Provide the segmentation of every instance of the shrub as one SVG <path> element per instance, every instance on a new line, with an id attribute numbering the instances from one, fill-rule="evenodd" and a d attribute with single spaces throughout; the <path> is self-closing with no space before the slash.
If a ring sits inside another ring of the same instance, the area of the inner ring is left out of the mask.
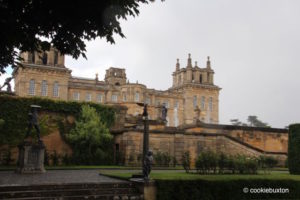
<path id="1" fill-rule="evenodd" d="M 219 173 L 224 173 L 224 171 L 227 167 L 228 169 L 229 160 L 228 156 L 224 153 L 223 152 L 219 154 L 218 161 Z"/>
<path id="2" fill-rule="evenodd" d="M 171 157 L 172 166 L 175 167 L 176 167 L 177 163 L 177 160 L 175 156 Z"/>
<path id="3" fill-rule="evenodd" d="M 289 126 L 289 130 L 288 149 L 288 164 L 289 170 L 291 174 L 300 174 L 300 133 L 300 124 L 293 124 Z"/>
<path id="4" fill-rule="evenodd" d="M 62 164 L 65 165 L 70 165 L 72 162 L 72 160 L 70 156 L 66 153 L 62 156 Z"/>
<path id="5" fill-rule="evenodd" d="M 171 161 L 171 157 L 168 152 L 162 152 L 158 151 L 157 153 L 153 155 L 154 161 L 156 166 L 162 166 L 167 167 L 169 166 Z"/>
<path id="6" fill-rule="evenodd" d="M 271 156 L 267 156 L 269 157 L 266 157 L 265 162 L 266 162 L 266 166 L 270 169 L 270 168 L 274 168 L 278 163 L 278 160 L 275 158 Z"/>
<path id="7" fill-rule="evenodd" d="M 196 168 L 198 172 L 203 173 L 212 173 L 210 172 L 216 173 L 216 171 L 218 164 L 218 155 L 215 153 L 211 151 L 206 151 L 208 152 L 201 152 L 196 161 Z"/>
<path id="8" fill-rule="evenodd" d="M 247 158 L 245 162 L 245 173 L 250 174 L 257 174 L 258 166 L 258 162 L 256 158 Z"/>
<path id="9" fill-rule="evenodd" d="M 264 170 L 270 170 L 270 169 L 275 167 L 278 163 L 278 160 L 272 156 L 267 156 L 261 155 L 259 158 L 259 167 L 263 169 Z"/>
<path id="10" fill-rule="evenodd" d="M 231 173 L 235 173 L 237 172 L 241 174 L 253 174 L 257 173 L 258 167 L 258 162 L 256 158 L 249 157 L 243 156 L 245 155 L 228 156 L 223 153 L 218 154 L 211 151 L 206 151 L 208 152 L 204 152 L 200 153 L 196 161 L 196 169 L 198 173 L 206 174 L 211 173 L 217 173 L 217 170 L 219 173 L 223 173 L 226 171 L 230 171 Z"/>
<path id="11" fill-rule="evenodd" d="M 73 153 L 73 159 L 76 164 L 84 164 L 88 165 L 99 164 L 112 164 L 113 160 L 113 137 L 110 133 L 105 123 L 102 122 L 99 116 L 96 111 L 96 109 L 88 105 L 83 105 L 82 108 L 81 114 L 78 120 L 75 121 L 75 126 L 66 137 L 67 141 L 72 145 Z"/>
<path id="12" fill-rule="evenodd" d="M 50 157 L 52 161 L 52 165 L 54 166 L 58 166 L 59 165 L 59 161 L 60 157 L 57 153 L 55 149 L 53 153 L 53 155 L 52 153 Z"/>
<path id="13" fill-rule="evenodd" d="M 191 164 L 190 153 L 187 151 L 183 153 L 182 158 L 182 163 L 184 170 L 185 168 L 186 173 L 189 173 L 190 169 L 190 162 Z"/>
<path id="14" fill-rule="evenodd" d="M 6 165 L 7 166 L 11 164 L 14 160 L 13 161 L 11 151 L 10 149 L 6 149 L 3 154 L 2 157 L 3 155 L 2 160 L 2 164 Z"/>

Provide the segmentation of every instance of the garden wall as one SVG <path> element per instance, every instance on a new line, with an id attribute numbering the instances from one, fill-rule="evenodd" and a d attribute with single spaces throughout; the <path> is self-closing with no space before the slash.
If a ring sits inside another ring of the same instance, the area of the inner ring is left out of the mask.
<path id="1" fill-rule="evenodd" d="M 278 158 L 280 165 L 284 165 L 287 155 L 287 140 L 288 135 L 286 129 L 261 128 L 230 126 L 200 124 L 176 128 L 169 127 L 154 129 L 156 128 L 150 126 L 150 149 L 153 150 L 154 154 L 158 152 L 167 152 L 172 157 L 176 159 L 177 163 L 181 163 L 181 158 L 184 152 L 188 151 L 190 153 L 192 166 L 194 166 L 196 157 L 201 151 L 210 150 L 218 152 L 223 152 L 230 155 L 241 154 L 252 156 L 268 155 Z M 114 130 L 116 150 L 123 154 L 124 158 L 125 164 L 130 165 L 135 165 L 140 163 L 139 159 L 142 153 L 143 135 L 143 131 L 142 126 L 138 128 L 131 128 L 115 131 Z"/>

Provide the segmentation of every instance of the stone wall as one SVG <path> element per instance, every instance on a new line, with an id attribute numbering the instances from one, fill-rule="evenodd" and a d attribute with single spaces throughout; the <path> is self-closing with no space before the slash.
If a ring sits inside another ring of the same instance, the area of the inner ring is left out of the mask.
<path id="1" fill-rule="evenodd" d="M 191 157 L 192 165 L 193 167 L 195 164 L 195 160 L 198 154 L 203 151 L 210 150 L 217 152 L 223 152 L 230 155 L 242 154 L 252 156 L 268 155 L 275 156 L 279 160 L 281 165 L 284 165 L 287 153 L 287 141 L 288 137 L 286 129 L 267 129 L 232 126 L 210 125 L 203 124 L 180 128 L 160 128 L 156 129 L 150 126 L 150 132 L 149 136 L 150 140 L 150 149 L 153 150 L 154 154 L 158 152 L 167 152 L 170 156 L 175 157 L 178 163 L 181 163 L 181 158 L 184 152 L 188 151 Z M 143 133 L 142 127 L 125 129 L 121 131 L 115 132 L 115 143 L 119 148 L 120 153 L 124 155 L 126 165 L 137 165 L 140 161 L 138 160 L 142 153 Z"/>

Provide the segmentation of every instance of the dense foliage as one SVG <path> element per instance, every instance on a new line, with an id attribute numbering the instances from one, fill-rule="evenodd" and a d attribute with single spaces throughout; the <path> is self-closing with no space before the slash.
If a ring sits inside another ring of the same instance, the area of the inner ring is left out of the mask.
<path id="1" fill-rule="evenodd" d="M 88 165 L 92 164 L 96 165 L 103 164 L 112 164 L 113 160 L 113 136 L 109 132 L 109 130 L 106 126 L 101 120 L 95 109 L 87 105 L 83 105 L 79 119 L 75 121 L 75 126 L 66 137 L 68 142 L 72 145 L 73 153 L 73 160 L 78 164 L 84 164 Z"/>
<path id="2" fill-rule="evenodd" d="M 184 168 L 187 173 L 190 171 L 191 161 L 190 154 L 188 151 L 183 153 L 181 161 Z"/>
<path id="3" fill-rule="evenodd" d="M 97 38 L 105 38 L 109 43 L 114 43 L 114 34 L 124 37 L 120 24 L 121 19 L 126 20 L 128 16 L 137 16 L 139 13 L 139 8 L 140 4 L 149 2 L 149 0 L 125 0 L 117 1 L 113 0 L 97 1 L 88 0 L 68 1 L 64 1 L 54 0 L 50 1 L 44 0 L 35 0 L 31 1 L 23 0 L 0 0 L 0 25 L 1 29 L 0 34 L 0 76 L 7 66 L 11 65 L 15 66 L 15 58 L 18 57 L 16 49 L 23 51 L 33 51 L 41 49 L 47 51 L 52 43 L 62 54 L 68 54 L 77 59 L 81 54 L 85 58 L 86 47 L 85 42 Z"/>
<path id="4" fill-rule="evenodd" d="M 206 200 L 225 200 L 260 199 L 299 199 L 300 195 L 300 182 L 293 180 L 280 180 L 262 179 L 256 178 L 258 179 L 247 179 L 234 180 L 230 179 L 216 180 L 156 180 L 157 192 L 157 200 L 197 200 L 201 199 Z M 274 193 L 250 192 L 249 189 L 261 189 L 259 188 L 274 189 L 281 188 L 290 190 L 288 193 Z M 245 188 L 247 188 L 249 192 L 244 192 Z"/>
<path id="5" fill-rule="evenodd" d="M 153 156 L 154 162 L 154 166 L 164 167 L 168 167 L 172 165 L 175 166 L 176 164 L 176 158 L 171 156 L 168 152 L 161 152 L 160 151 L 156 152 Z"/>
<path id="6" fill-rule="evenodd" d="M 0 119 L 4 120 L 3 124 L 0 128 L 0 144 L 17 145 L 24 137 L 27 129 L 28 117 L 28 113 L 30 110 L 30 105 L 34 104 L 42 106 L 41 112 L 56 113 L 62 115 L 72 115 L 78 118 L 80 114 L 81 110 L 81 106 L 86 104 L 89 105 L 95 109 L 104 123 L 109 127 L 113 124 L 115 116 L 115 109 L 111 107 L 101 105 L 93 103 L 66 102 L 64 101 L 54 101 L 49 99 L 33 98 L 26 98 L 16 97 L 4 95 L 0 95 Z M 48 123 L 48 120 L 55 120 L 46 117 L 40 114 L 40 122 Z"/>
<path id="7" fill-rule="evenodd" d="M 233 156 L 231 155 L 227 155 L 224 153 L 216 153 L 211 151 L 207 151 L 199 154 L 199 155 L 196 161 L 196 169 L 198 173 L 205 174 L 218 173 L 222 174 L 225 173 L 229 173 L 236 174 L 234 173 L 245 174 L 256 174 L 259 167 L 263 169 L 270 169 L 276 166 L 278 161 L 273 157 L 269 156 L 260 156 L 259 158 L 253 157 L 248 157 L 244 155 L 237 155 Z"/>
<path id="8" fill-rule="evenodd" d="M 291 174 L 300 174 L 300 133 L 300 124 L 293 124 L 289 126 L 289 130 L 288 149 L 288 164 L 289 170 Z"/>

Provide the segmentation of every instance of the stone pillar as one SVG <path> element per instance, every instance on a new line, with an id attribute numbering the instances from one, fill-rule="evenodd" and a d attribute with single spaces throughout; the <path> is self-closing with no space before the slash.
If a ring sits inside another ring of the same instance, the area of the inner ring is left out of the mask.
<path id="1" fill-rule="evenodd" d="M 156 182 L 152 180 L 146 181 L 145 181 L 139 178 L 131 178 L 130 181 L 132 181 L 138 189 L 143 195 L 143 199 L 146 200 L 156 200 L 157 190 L 155 183 Z"/>
<path id="2" fill-rule="evenodd" d="M 34 144 L 30 142 L 24 141 L 23 143 L 18 146 L 19 150 L 18 167 L 17 165 L 16 173 L 22 173 L 20 174 L 27 173 L 43 173 L 45 172 L 44 165 L 44 160 L 45 146 L 41 140 L 38 144 Z"/>

